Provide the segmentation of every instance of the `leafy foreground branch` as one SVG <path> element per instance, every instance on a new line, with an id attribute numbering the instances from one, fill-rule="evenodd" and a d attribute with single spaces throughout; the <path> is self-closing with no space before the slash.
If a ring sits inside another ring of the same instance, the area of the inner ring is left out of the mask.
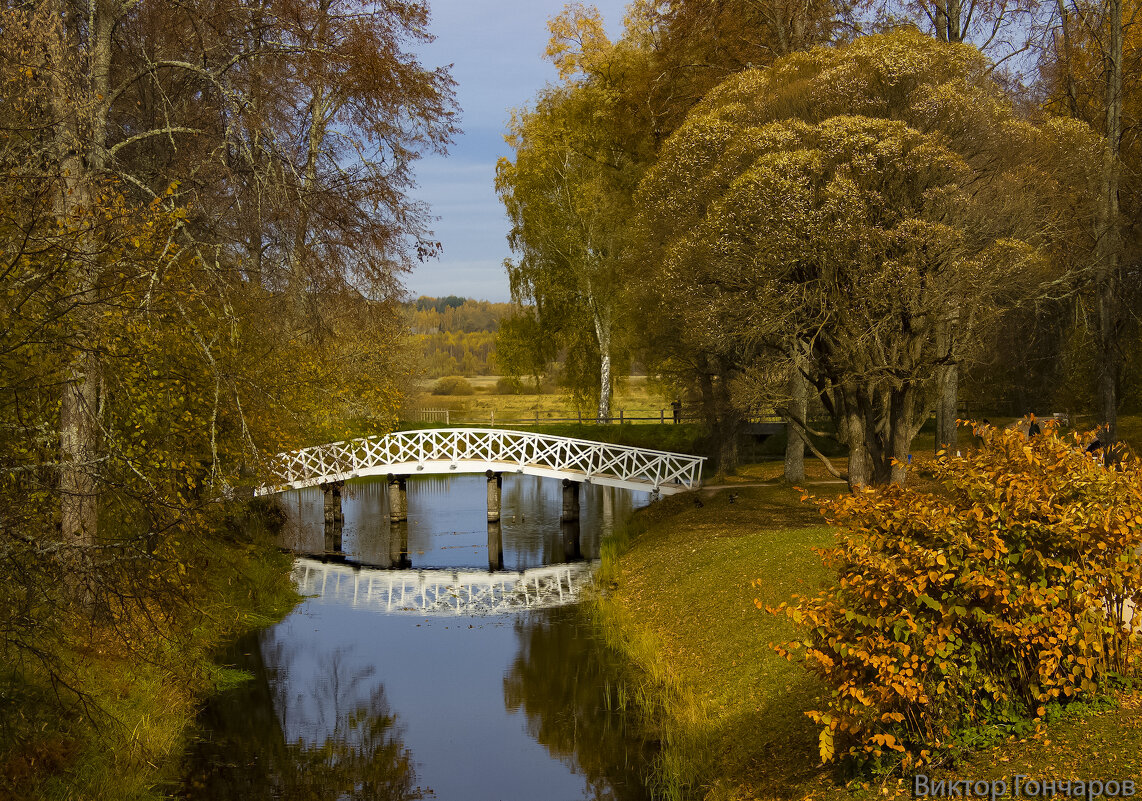
<path id="1" fill-rule="evenodd" d="M 165 556 L 132 555 L 130 547 L 106 547 L 117 559 L 105 558 L 90 571 L 97 608 L 76 603 L 66 583 L 51 580 L 53 559 L 31 539 L 22 548 L 7 547 L 0 556 L 0 607 L 7 611 L 0 619 L 0 801 L 40 799 L 158 799 L 157 783 L 177 780 L 178 761 L 202 697 L 240 678 L 213 663 L 212 653 L 223 641 L 279 619 L 298 598 L 288 577 L 289 557 L 279 552 L 269 534 L 275 518 L 259 506 L 249 509 L 233 505 L 205 520 L 198 534 L 164 542 Z"/>
<path id="2" fill-rule="evenodd" d="M 816 595 L 774 608 L 809 629 L 803 641 L 774 647 L 778 653 L 801 662 L 832 689 L 827 705 L 808 714 L 820 725 L 819 743 L 821 759 L 908 767 L 939 762 L 984 730 L 1019 731 L 1047 713 L 1048 704 L 1088 701 L 1106 693 L 1118 678 L 1139 675 L 1138 631 L 1131 631 L 1133 611 L 1142 599 L 1142 471 L 1133 455 L 1111 470 L 1084 452 L 1077 439 L 1064 439 L 1052 431 L 1030 440 L 1019 432 L 977 428 L 984 446 L 964 456 L 938 458 L 932 471 L 946 491 L 939 494 L 891 487 L 821 503 L 829 521 L 841 528 L 837 545 L 820 551 L 827 565 L 837 567 L 840 582 Z"/>

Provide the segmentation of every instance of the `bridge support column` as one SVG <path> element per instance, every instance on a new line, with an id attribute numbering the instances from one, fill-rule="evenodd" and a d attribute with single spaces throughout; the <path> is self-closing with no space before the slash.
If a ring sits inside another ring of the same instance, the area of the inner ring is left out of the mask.
<path id="1" fill-rule="evenodd" d="M 562 542 L 565 561 L 576 561 L 582 558 L 581 547 L 581 530 L 579 520 L 573 521 L 566 521 L 561 524 Z"/>
<path id="2" fill-rule="evenodd" d="M 406 522 L 390 524 L 389 557 L 392 568 L 405 569 L 412 567 L 408 552 L 408 526 Z"/>
<path id="3" fill-rule="evenodd" d="M 497 520 L 496 521 L 488 520 L 488 552 L 489 570 L 494 571 L 502 570 L 504 566 L 503 555 L 503 547 L 501 523 Z"/>
<path id="4" fill-rule="evenodd" d="M 487 482 L 487 520 L 490 522 L 499 521 L 501 516 L 501 503 L 502 473 L 489 470 L 486 472 Z"/>
<path id="5" fill-rule="evenodd" d="M 341 523 L 329 523 L 325 525 L 324 534 L 324 553 L 327 555 L 336 555 L 343 554 L 343 529 Z"/>
<path id="6" fill-rule="evenodd" d="M 323 495 L 323 515 L 324 553 L 329 554 L 339 554 L 343 552 L 342 538 L 343 524 L 342 493 L 343 482 L 337 481 L 320 485 Z"/>
<path id="7" fill-rule="evenodd" d="M 578 521 L 580 513 L 579 494 L 579 487 L 578 483 L 567 479 L 562 479 L 562 507 L 561 522 Z"/>
<path id="8" fill-rule="evenodd" d="M 390 517 L 390 522 L 397 523 L 407 520 L 407 480 L 405 476 L 389 474 L 388 479 L 388 494 Z"/>
<path id="9" fill-rule="evenodd" d="M 326 526 L 343 523 L 342 496 L 343 481 L 337 481 L 319 485 L 323 494 L 323 503 L 324 521 Z"/>

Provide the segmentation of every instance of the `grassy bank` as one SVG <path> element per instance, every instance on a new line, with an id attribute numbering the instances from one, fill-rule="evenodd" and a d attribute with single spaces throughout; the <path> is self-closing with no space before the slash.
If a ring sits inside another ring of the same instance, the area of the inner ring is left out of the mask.
<path id="1" fill-rule="evenodd" d="M 625 654 L 635 677 L 627 694 L 663 745 L 654 781 L 658 794 L 673 799 L 745 800 L 786 798 L 909 797 L 908 783 L 894 779 L 885 784 L 865 780 L 846 788 L 847 778 L 817 764 L 817 731 L 804 712 L 819 707 L 825 689 L 801 668 L 778 657 L 766 645 L 795 637 L 791 622 L 757 610 L 754 599 L 773 606 L 798 594 L 813 593 L 832 579 L 811 548 L 830 544 L 833 536 L 813 507 L 801 503 L 799 493 L 784 486 L 749 486 L 780 470 L 779 466 L 749 468 L 738 485 L 702 494 L 700 507 L 692 496 L 674 496 L 641 512 L 628 536 L 605 545 L 600 594 L 595 611 L 608 640 Z M 932 773 L 934 778 L 1010 777 L 1016 773 L 1040 778 L 1142 778 L 1142 696 L 1127 691 L 1099 706 L 1076 706 L 1059 713 L 1036 734 L 993 742 Z M 811 490 L 818 495 L 845 490 L 842 484 L 816 484 Z"/>
<path id="2" fill-rule="evenodd" d="M 298 600 L 289 578 L 289 558 L 278 551 L 265 527 L 253 526 L 242 531 L 216 532 L 202 546 L 186 580 L 192 585 L 181 598 L 141 604 L 133 614 L 95 620 L 61 609 L 59 627 L 68 633 L 62 643 L 43 642 L 42 663 L 25 658 L 0 669 L 0 693 L 6 725 L 0 735 L 0 800 L 41 799 L 96 799 L 110 801 L 160 798 L 156 786 L 177 777 L 179 760 L 202 697 L 242 678 L 216 666 L 210 656 L 220 644 L 242 632 L 278 621 Z"/>
<path id="3" fill-rule="evenodd" d="M 649 712 L 663 746 L 655 788 L 667 798 L 746 798 L 784 796 L 817 775 L 813 763 L 804 757 L 816 751 L 816 733 L 803 711 L 814 706 L 824 689 L 799 668 L 776 656 L 766 643 L 795 635 L 788 621 L 759 613 L 753 599 L 775 604 L 795 593 L 813 593 L 829 578 L 811 549 L 826 544 L 831 536 L 812 509 L 799 503 L 797 495 L 782 487 L 742 487 L 731 494 L 728 490 L 707 495 L 699 508 L 690 496 L 673 496 L 641 513 L 629 542 L 607 546 L 601 575 L 611 591 L 598 602 L 598 614 L 609 639 L 630 657 L 642 678 L 636 695 L 643 712 Z M 760 587 L 751 586 L 756 577 L 764 580 Z"/>

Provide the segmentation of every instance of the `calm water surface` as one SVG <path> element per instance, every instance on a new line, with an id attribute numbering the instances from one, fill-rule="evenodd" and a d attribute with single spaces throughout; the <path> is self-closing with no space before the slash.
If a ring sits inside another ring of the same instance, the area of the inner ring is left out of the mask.
<path id="1" fill-rule="evenodd" d="M 575 604 L 495 615 L 394 613 L 343 593 L 329 592 L 307 600 L 278 625 L 234 644 L 226 661 L 251 673 L 255 679 L 215 699 L 201 716 L 201 739 L 188 751 L 186 777 L 180 796 L 192 799 L 444 799 L 448 801 L 559 801 L 581 799 L 636 801 L 648 797 L 642 783 L 649 746 L 634 737 L 617 705 L 616 663 Z M 328 562 L 365 566 L 352 574 L 372 577 L 489 572 L 489 555 L 484 476 L 410 478 L 407 526 L 389 526 L 385 482 L 372 479 L 346 484 L 343 528 L 325 531 L 320 490 L 298 491 L 282 497 L 288 518 L 282 545 Z M 500 531 L 503 569 L 508 573 L 598 556 L 600 539 L 648 499 L 646 494 L 584 486 L 577 552 L 570 545 L 570 531 L 560 526 L 561 487 L 557 481 L 505 474 Z"/>

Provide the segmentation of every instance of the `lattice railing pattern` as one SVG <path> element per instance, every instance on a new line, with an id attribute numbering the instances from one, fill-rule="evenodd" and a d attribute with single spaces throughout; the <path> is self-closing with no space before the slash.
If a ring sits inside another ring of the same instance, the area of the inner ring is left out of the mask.
<path id="1" fill-rule="evenodd" d="M 410 473 L 429 465 L 445 465 L 456 471 L 492 469 L 553 472 L 574 480 L 637 487 L 666 494 L 699 487 L 703 457 L 514 430 L 457 428 L 395 432 L 382 437 L 371 437 L 320 445 L 278 455 L 273 462 L 271 483 L 256 490 L 260 495 L 368 474 L 385 472 Z"/>
<path id="2" fill-rule="evenodd" d="M 330 598 L 359 607 L 368 607 L 392 613 L 471 615 L 498 614 L 560 606 L 577 602 L 583 588 L 591 582 L 594 563 L 573 563 L 534 568 L 519 573 L 466 570 L 382 570 L 297 558 L 292 575 L 302 594 Z"/>

